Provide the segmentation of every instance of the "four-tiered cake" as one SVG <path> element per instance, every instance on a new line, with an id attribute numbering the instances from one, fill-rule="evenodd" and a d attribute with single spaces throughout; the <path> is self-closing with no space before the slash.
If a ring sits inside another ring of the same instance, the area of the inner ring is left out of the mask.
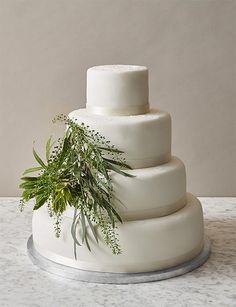
<path id="1" fill-rule="evenodd" d="M 128 171 L 136 177 L 125 177 L 118 174 L 112 174 L 114 189 L 117 197 L 125 205 L 123 206 L 117 201 L 116 208 L 123 220 L 123 224 L 119 224 L 117 230 L 122 253 L 114 256 L 111 251 L 105 244 L 97 243 L 91 239 L 91 253 L 85 245 L 78 247 L 77 261 L 74 257 L 73 248 L 73 241 L 70 230 L 73 216 L 73 211 L 69 209 L 65 212 L 62 223 L 61 238 L 56 238 L 54 233 L 53 222 L 44 206 L 34 212 L 33 221 L 33 239 L 35 249 L 43 256 L 58 263 L 84 270 L 130 273 L 145 272 L 160 270 L 176 266 L 192 259 L 199 255 L 203 247 L 204 235 L 203 218 L 201 205 L 197 198 L 186 192 L 186 176 L 184 164 L 178 158 L 171 156 L 171 118 L 168 113 L 158 110 L 149 109 L 148 90 L 148 71 L 146 67 L 140 66 L 118 65 L 106 65 L 89 68 L 87 74 L 87 102 L 86 109 L 80 109 L 72 112 L 69 116 L 76 119 L 78 123 L 84 123 L 97 131 L 118 148 L 123 151 L 127 162 L 133 169 Z"/>

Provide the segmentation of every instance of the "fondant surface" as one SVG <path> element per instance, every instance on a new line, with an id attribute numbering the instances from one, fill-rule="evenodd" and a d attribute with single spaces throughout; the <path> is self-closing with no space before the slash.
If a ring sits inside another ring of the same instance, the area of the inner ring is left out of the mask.
<path id="1" fill-rule="evenodd" d="M 115 194 L 119 201 L 114 200 L 116 209 L 119 213 L 124 221 L 139 220 L 161 216 L 168 215 L 182 208 L 186 203 L 186 180 L 185 167 L 181 160 L 173 156 L 170 162 L 155 167 L 140 169 L 135 169 L 126 171 L 136 177 L 125 177 L 116 173 L 112 173 L 111 176 Z M 65 211 L 66 216 L 73 217 L 73 209 L 69 208 Z"/>
<path id="2" fill-rule="evenodd" d="M 134 169 L 128 172 L 136 177 L 131 178 L 122 176 L 116 173 L 112 174 L 112 178 L 115 195 L 121 202 L 117 202 L 116 205 L 118 211 L 124 220 L 132 220 L 152 218 L 160 216 L 168 215 L 182 208 L 186 203 L 186 176 L 184 164 L 178 158 L 173 157 L 169 162 L 158 166 L 141 169 Z"/>
<path id="3" fill-rule="evenodd" d="M 89 68 L 87 72 L 87 100 L 86 107 L 91 113 L 109 115 L 119 115 L 142 114 L 147 113 L 149 109 L 148 92 L 148 72 L 147 68 L 143 66 L 127 65 L 105 65 L 103 66 L 97 66 Z"/>
<path id="4" fill-rule="evenodd" d="M 202 208 L 200 202 L 193 195 L 187 194 L 187 206 L 170 215 L 162 217 L 143 220 L 133 221 L 126 222 L 118 226 L 117 230 L 122 248 L 122 254 L 118 255 L 113 255 L 108 247 L 102 243 L 98 244 L 91 239 L 90 244 L 92 249 L 91 253 L 85 245 L 77 248 L 77 260 L 74 259 L 73 248 L 73 240 L 70 232 L 71 222 L 71 218 L 64 217 L 62 224 L 61 238 L 56 238 L 53 229 L 53 220 L 48 216 L 47 209 L 43 207 L 34 212 L 33 219 L 33 237 L 36 250 L 42 255 L 54 261 L 82 269 L 109 272 L 139 272 L 152 271 L 162 269 L 176 265 L 193 258 L 201 251 L 203 242 L 203 223 Z"/>
<path id="5" fill-rule="evenodd" d="M 100 132 L 108 140 L 119 149 L 123 151 L 127 162 L 132 168 L 141 168 L 150 167 L 165 163 L 169 161 L 171 157 L 171 116 L 166 112 L 158 110 L 152 110 L 148 113 L 144 115 L 128 116 L 107 116 L 92 114 L 85 109 L 78 109 L 69 114 L 70 118 L 74 118 L 79 123 L 84 123 L 96 131 Z"/>

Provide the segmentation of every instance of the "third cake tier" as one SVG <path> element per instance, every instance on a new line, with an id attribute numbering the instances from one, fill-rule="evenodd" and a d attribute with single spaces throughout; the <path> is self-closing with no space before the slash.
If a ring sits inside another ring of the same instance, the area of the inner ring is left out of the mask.
<path id="1" fill-rule="evenodd" d="M 157 166 L 140 169 L 135 169 L 127 171 L 135 177 L 125 177 L 116 173 L 111 174 L 113 183 L 115 195 L 120 200 L 115 202 L 116 209 L 119 213 L 124 221 L 138 220 L 142 219 L 153 218 L 168 215 L 180 209 L 186 205 L 186 176 L 185 167 L 182 161 L 176 157 L 172 157 L 172 159 L 167 163 Z"/>

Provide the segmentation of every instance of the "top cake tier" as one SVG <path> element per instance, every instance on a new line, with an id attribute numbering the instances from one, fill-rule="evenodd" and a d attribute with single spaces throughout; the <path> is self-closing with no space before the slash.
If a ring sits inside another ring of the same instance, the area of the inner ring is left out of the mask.
<path id="1" fill-rule="evenodd" d="M 145 66 L 123 65 L 106 65 L 102 66 L 96 66 L 88 69 L 87 74 L 87 102 L 86 107 L 89 112 L 94 114 L 109 115 L 135 115 L 148 113 L 149 109 L 148 94 L 149 94 L 148 87 L 148 70 Z"/>

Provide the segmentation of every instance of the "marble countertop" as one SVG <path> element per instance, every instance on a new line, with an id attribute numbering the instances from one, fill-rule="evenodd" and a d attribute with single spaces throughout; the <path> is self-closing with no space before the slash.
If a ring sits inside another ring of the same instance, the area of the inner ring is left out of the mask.
<path id="1" fill-rule="evenodd" d="M 236 306 L 236 198 L 200 198 L 203 205 L 205 220 L 205 230 L 212 243 L 212 252 L 210 258 L 203 266 L 192 272 L 182 276 L 158 282 L 124 285 L 108 285 L 77 282 L 52 275 L 39 269 L 32 264 L 27 255 L 26 246 L 27 240 L 31 232 L 31 226 L 32 206 L 28 206 L 23 213 L 18 212 L 18 198 L 0 198 L 0 307 L 15 307 L 19 306 L 42 307 L 71 307 L 75 306 L 84 307 L 124 306 L 129 307 L 143 306 L 147 307 L 184 306 L 215 306 Z"/>

